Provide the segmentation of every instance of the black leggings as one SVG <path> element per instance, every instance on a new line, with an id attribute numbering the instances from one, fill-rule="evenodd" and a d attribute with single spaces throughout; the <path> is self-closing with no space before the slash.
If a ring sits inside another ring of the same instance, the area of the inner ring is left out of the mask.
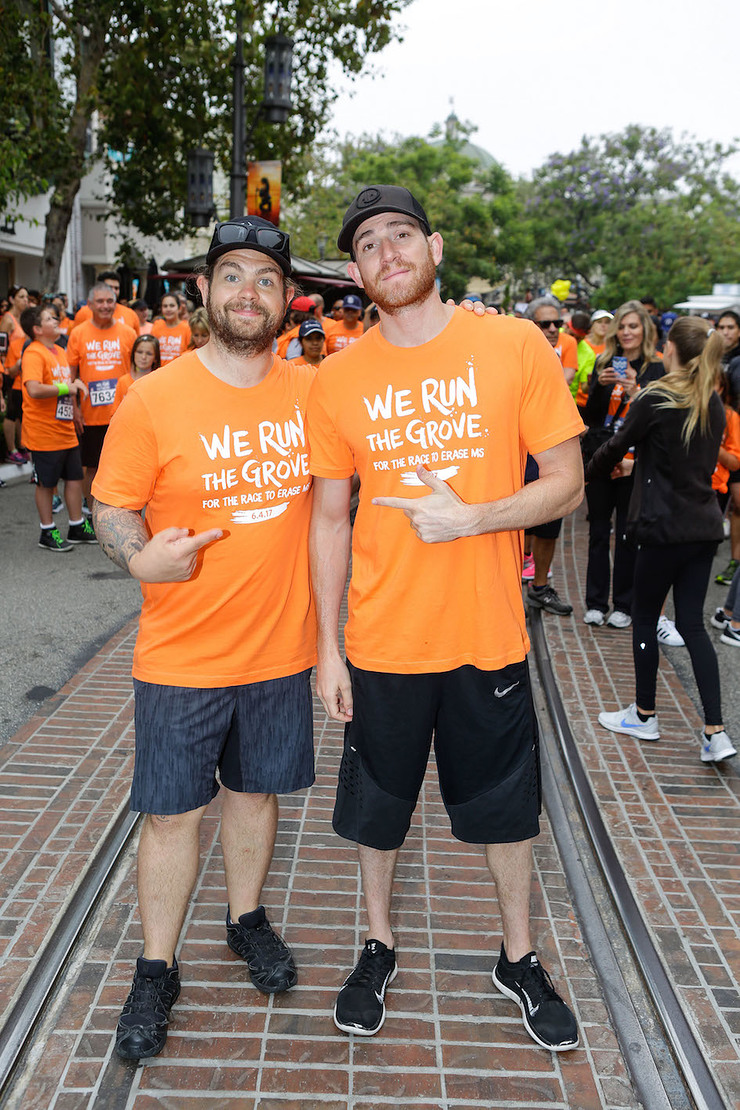
<path id="1" fill-rule="evenodd" d="M 704 711 L 705 724 L 709 726 L 722 724 L 719 672 L 716 654 L 704 624 L 703 609 L 717 541 L 661 545 L 640 545 L 636 557 L 632 608 L 633 624 L 633 650 L 636 681 L 636 705 L 643 710 L 655 710 L 656 684 L 659 656 L 656 627 L 668 591 L 673 586 L 677 629 L 686 642 Z"/>

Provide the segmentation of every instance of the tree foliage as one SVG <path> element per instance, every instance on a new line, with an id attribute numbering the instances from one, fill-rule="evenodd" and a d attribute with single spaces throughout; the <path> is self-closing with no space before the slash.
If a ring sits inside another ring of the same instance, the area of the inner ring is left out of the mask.
<path id="1" fill-rule="evenodd" d="M 554 154 L 534 173 L 532 181 L 519 183 L 533 250 L 528 260 L 531 273 L 538 274 L 547 284 L 558 276 L 578 281 L 591 294 L 594 304 L 613 305 L 649 292 L 665 305 L 711 288 L 713 282 L 737 280 L 740 275 L 740 241 L 736 229 L 740 206 L 740 185 L 726 171 L 726 163 L 738 147 L 674 137 L 670 131 L 633 125 L 618 134 L 584 137 L 579 148 L 570 154 Z"/>
<path id="2" fill-rule="evenodd" d="M 30 195 L 49 181 L 54 187 L 47 228 L 47 248 L 42 275 L 45 284 L 53 284 L 75 195 L 87 165 L 88 128 L 95 112 L 99 113 L 98 147 L 111 171 L 108 204 L 121 220 L 146 234 L 174 236 L 186 230 L 183 212 L 188 150 L 199 145 L 212 148 L 223 170 L 230 171 L 232 74 L 235 4 L 226 0 L 51 0 L 51 15 L 38 0 L 11 0 L 5 11 L 0 61 L 7 103 L 18 104 L 0 148 L 9 157 L 0 173 L 0 210 L 7 212 L 15 199 Z M 251 144 L 252 153 L 283 159 L 287 185 L 299 193 L 302 160 L 324 122 L 335 95 L 333 88 L 339 71 L 354 76 L 394 37 L 392 20 L 410 0 L 334 0 L 327 10 L 302 0 L 238 0 L 244 18 L 246 103 L 248 118 L 262 98 L 264 38 L 278 30 L 294 38 L 293 114 L 286 125 L 276 128 L 257 120 Z M 22 133 L 23 143 L 12 141 Z"/>
<path id="3" fill-rule="evenodd" d="M 290 207 L 286 221 L 296 252 L 314 258 L 318 234 L 327 234 L 332 254 L 345 209 L 357 192 L 366 185 L 381 183 L 401 184 L 410 189 L 424 207 L 433 229 L 441 232 L 444 239 L 444 257 L 439 272 L 443 295 L 458 298 L 465 293 L 469 278 L 476 276 L 493 282 L 499 279 L 522 245 L 519 238 L 502 234 L 518 207 L 512 180 L 498 164 L 484 170 L 476 159 L 465 153 L 468 128 L 435 141 L 416 137 L 389 141 L 379 136 L 368 136 L 318 148 L 308 174 L 309 191 L 306 201 Z"/>

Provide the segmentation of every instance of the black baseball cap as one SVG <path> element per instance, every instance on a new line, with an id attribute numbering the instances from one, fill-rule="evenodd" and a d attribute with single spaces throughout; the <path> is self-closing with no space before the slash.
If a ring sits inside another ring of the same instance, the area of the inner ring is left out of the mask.
<path id="1" fill-rule="evenodd" d="M 298 338 L 301 339 L 313 334 L 319 335 L 323 338 L 325 334 L 321 323 L 316 319 L 312 318 L 304 321 L 299 325 Z"/>
<path id="2" fill-rule="evenodd" d="M 353 259 L 352 241 L 355 232 L 362 222 L 371 217 L 384 212 L 398 212 L 412 217 L 417 220 L 427 235 L 433 234 L 423 207 L 405 187 L 392 185 L 375 185 L 364 188 L 351 203 L 345 213 L 342 227 L 337 243 L 339 250 L 350 254 Z"/>
<path id="3" fill-rule="evenodd" d="M 277 229 L 271 222 L 256 216 L 241 216 L 216 224 L 206 259 L 206 264 L 211 265 L 222 255 L 236 249 L 250 249 L 266 254 L 278 263 L 286 276 L 290 275 L 291 265 L 289 238 L 288 234 Z"/>

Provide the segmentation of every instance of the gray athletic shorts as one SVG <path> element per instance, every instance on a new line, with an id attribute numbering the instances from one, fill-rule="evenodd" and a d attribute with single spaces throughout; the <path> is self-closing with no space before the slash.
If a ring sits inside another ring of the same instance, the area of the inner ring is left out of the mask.
<path id="1" fill-rule="evenodd" d="M 312 706 L 309 669 L 291 676 L 237 686 L 206 689 L 160 685 L 134 679 L 136 747 L 130 809 L 143 813 L 169 815 L 188 812 L 208 804 L 219 790 L 219 781 L 232 792 L 261 794 L 288 793 L 311 786 L 314 781 Z"/>

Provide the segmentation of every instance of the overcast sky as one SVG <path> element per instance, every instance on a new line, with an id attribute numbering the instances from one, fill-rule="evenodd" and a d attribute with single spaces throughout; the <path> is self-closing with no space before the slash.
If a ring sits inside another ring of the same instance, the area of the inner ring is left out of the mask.
<path id="1" fill-rule="evenodd" d="M 406 28 L 403 42 L 388 47 L 371 63 L 375 76 L 356 81 L 353 92 L 343 91 L 334 108 L 331 124 L 341 134 L 377 133 L 426 136 L 433 125 L 448 117 L 451 97 L 458 117 L 478 125 L 472 141 L 483 147 L 514 174 L 527 174 L 554 151 L 569 152 L 579 145 L 581 135 L 616 131 L 635 121 L 726 143 L 740 135 L 740 97 L 737 90 L 740 65 L 740 2 L 736 0 L 609 0 L 568 0 L 560 5 L 537 0 L 414 0 L 397 21 Z"/>

